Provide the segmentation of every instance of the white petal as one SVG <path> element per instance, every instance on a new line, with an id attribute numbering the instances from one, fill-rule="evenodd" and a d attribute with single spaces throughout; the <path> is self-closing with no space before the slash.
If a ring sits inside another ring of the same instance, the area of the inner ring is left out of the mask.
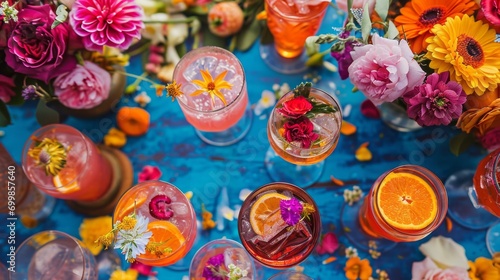
<path id="1" fill-rule="evenodd" d="M 454 267 L 459 267 L 469 269 L 468 260 L 466 256 L 464 247 L 457 243 L 453 239 L 441 236 L 431 238 L 428 242 L 421 245 L 419 249 L 424 255 L 432 259 L 439 267 L 444 268 Z"/>

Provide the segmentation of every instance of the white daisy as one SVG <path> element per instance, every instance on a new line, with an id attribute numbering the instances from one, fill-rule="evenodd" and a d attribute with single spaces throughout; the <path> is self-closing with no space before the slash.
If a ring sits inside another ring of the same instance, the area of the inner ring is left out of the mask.
<path id="1" fill-rule="evenodd" d="M 139 255 L 145 253 L 145 248 L 150 239 L 152 235 L 152 232 L 148 231 L 147 227 L 149 222 L 148 218 L 137 213 L 136 217 L 137 221 L 133 229 L 129 230 L 118 230 L 116 241 L 114 248 L 117 249 L 121 249 L 127 260 L 131 259 L 135 259 Z"/>

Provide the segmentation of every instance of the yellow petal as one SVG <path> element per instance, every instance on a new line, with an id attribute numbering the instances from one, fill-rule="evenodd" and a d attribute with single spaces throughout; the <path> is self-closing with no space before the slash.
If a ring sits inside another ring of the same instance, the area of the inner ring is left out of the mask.
<path id="1" fill-rule="evenodd" d="M 227 106 L 227 103 L 223 94 L 218 90 L 214 90 L 213 92 L 215 96 L 217 96 L 224 104 L 224 106 Z M 213 99 L 213 94 L 212 97 Z"/>
<path id="2" fill-rule="evenodd" d="M 356 149 L 355 156 L 358 161 L 369 161 L 372 159 L 372 155 L 371 151 L 367 148 L 368 144 L 368 142 L 364 142 L 357 150 Z"/>
<path id="3" fill-rule="evenodd" d="M 192 80 L 192 83 L 198 85 L 200 88 L 205 89 L 206 87 L 206 85 L 207 83 L 203 81 L 199 80 Z"/>
<path id="4" fill-rule="evenodd" d="M 199 89 L 194 92 L 190 94 L 192 95 L 190 96 L 196 96 L 205 92 L 206 92 L 206 91 L 202 89 Z"/>
<path id="5" fill-rule="evenodd" d="M 104 136 L 104 144 L 107 146 L 119 148 L 123 147 L 126 144 L 127 140 L 125 133 L 115 128 L 111 128 L 108 132 L 108 134 Z"/>
<path id="6" fill-rule="evenodd" d="M 213 80 L 213 79 L 209 71 L 207 70 L 201 70 L 200 72 L 206 84 L 207 83 L 212 82 Z"/>
<path id="7" fill-rule="evenodd" d="M 186 197 L 189 201 L 193 196 L 193 192 L 191 191 L 187 191 L 185 194 Z"/>
<path id="8" fill-rule="evenodd" d="M 215 88 L 218 89 L 227 88 L 225 89 L 230 89 L 232 88 L 232 84 L 230 84 L 230 83 L 226 81 L 222 81 L 218 83 L 217 82 Z"/>
<path id="9" fill-rule="evenodd" d="M 227 73 L 227 70 L 226 70 L 222 72 L 216 77 L 216 78 L 214 82 L 216 84 L 217 84 L 224 80 L 225 77 Z"/>
<path id="10" fill-rule="evenodd" d="M 342 121 L 342 125 L 340 131 L 342 134 L 348 136 L 354 134 L 357 130 L 356 126 L 346 121 Z"/>

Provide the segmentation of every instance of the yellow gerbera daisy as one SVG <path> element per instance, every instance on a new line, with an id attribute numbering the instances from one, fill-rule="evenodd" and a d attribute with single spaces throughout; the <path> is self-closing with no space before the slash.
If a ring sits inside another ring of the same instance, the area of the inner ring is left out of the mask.
<path id="1" fill-rule="evenodd" d="M 223 89 L 231 89 L 232 85 L 228 82 L 224 80 L 227 73 L 227 70 L 220 73 L 214 80 L 208 70 L 201 70 L 200 72 L 202 76 L 203 80 L 194 80 L 191 82 L 201 87 L 190 95 L 195 96 L 207 92 L 212 99 L 212 102 L 215 102 L 215 96 L 219 98 L 224 104 L 225 107 L 227 104 L 223 94 L 220 90 Z"/>
<path id="2" fill-rule="evenodd" d="M 426 40 L 428 44 L 426 58 L 430 59 L 430 68 L 437 70 L 437 73 L 450 71 L 450 79 L 460 83 L 464 90 L 469 95 L 475 93 L 482 96 L 486 90 L 494 90 L 500 82 L 500 43 L 494 42 L 496 34 L 494 30 L 489 28 L 489 24 L 484 24 L 467 15 L 460 17 L 448 18 L 444 25 L 438 24 L 433 27 L 431 31 L 434 35 Z"/>
<path id="3" fill-rule="evenodd" d="M 35 146 L 29 149 L 28 154 L 34 161 L 36 165 L 44 167 L 46 175 L 56 176 L 64 167 L 66 163 L 67 153 L 66 148 L 60 143 L 55 139 L 45 138 L 40 141 L 35 138 Z"/>

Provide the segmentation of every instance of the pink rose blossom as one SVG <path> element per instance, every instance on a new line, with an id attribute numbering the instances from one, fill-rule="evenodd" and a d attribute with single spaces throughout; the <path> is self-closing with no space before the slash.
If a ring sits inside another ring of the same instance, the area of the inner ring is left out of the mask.
<path id="1" fill-rule="evenodd" d="M 145 165 L 140 173 L 139 172 L 138 178 L 138 182 L 142 182 L 152 180 L 159 180 L 162 175 L 162 173 L 160 169 L 156 166 L 154 166 L 146 165 L 146 167 Z"/>
<path id="2" fill-rule="evenodd" d="M 134 0 L 77 0 L 74 4 L 69 16 L 69 22 L 77 34 L 83 38 L 83 42 L 86 48 L 92 50 L 101 51 L 104 46 L 116 47 L 123 50 L 129 47 L 132 43 L 134 39 L 140 39 L 141 31 L 144 27 L 144 23 L 142 22 L 143 14 L 142 8 L 136 4 Z"/>
<path id="3" fill-rule="evenodd" d="M 444 269 L 439 268 L 430 258 L 426 257 L 423 261 L 419 262 L 414 262 L 412 265 L 412 280 L 466 280 L 470 279 L 468 273 L 466 269 L 459 267 L 452 267 Z"/>
<path id="4" fill-rule="evenodd" d="M 353 0 L 352 8 L 364 8 L 365 5 L 368 4 L 370 14 L 373 13 L 375 6 L 376 0 Z M 346 12 L 348 12 L 347 9 L 347 4 L 348 0 L 336 0 L 336 3 L 339 8 L 340 9 Z"/>
<path id="5" fill-rule="evenodd" d="M 296 141 L 301 143 L 301 148 L 309 148 L 313 142 L 319 138 L 319 135 L 313 131 L 314 127 L 313 123 L 306 117 L 301 117 L 297 119 L 292 119 L 286 122 L 283 127 L 284 129 L 284 137 L 287 141 L 291 143 Z"/>
<path id="6" fill-rule="evenodd" d="M 279 113 L 286 117 L 295 119 L 300 117 L 304 115 L 308 112 L 312 110 L 313 108 L 312 104 L 303 96 L 298 96 L 287 101 L 283 102 L 282 107 L 276 110 L 279 112 Z"/>
<path id="7" fill-rule="evenodd" d="M 322 254 L 333 254 L 339 247 L 340 246 L 339 241 L 336 235 L 332 232 L 329 232 L 324 235 L 323 236 L 320 243 L 316 248 L 316 252 L 321 255 Z"/>
<path id="8" fill-rule="evenodd" d="M 0 74 L 0 100 L 4 102 L 5 103 L 9 102 L 11 99 L 11 97 L 15 96 L 15 93 L 13 89 L 15 86 L 13 79 L 9 77 Z"/>
<path id="9" fill-rule="evenodd" d="M 355 47 L 351 54 L 353 61 L 348 70 L 351 82 L 369 99 L 377 106 L 385 102 L 391 102 L 402 96 L 407 91 L 421 84 L 425 77 L 425 73 L 413 58 L 413 54 L 405 40 L 400 41 L 383 38 L 375 34 L 372 39 L 372 44 Z"/>
<path id="10" fill-rule="evenodd" d="M 84 65 L 77 65 L 73 71 L 64 73 L 56 78 L 53 83 L 56 95 L 61 103 L 67 107 L 75 109 L 87 109 L 92 108 L 102 103 L 109 95 L 111 81 L 111 77 L 109 73 L 92 62 L 85 61 Z"/>

